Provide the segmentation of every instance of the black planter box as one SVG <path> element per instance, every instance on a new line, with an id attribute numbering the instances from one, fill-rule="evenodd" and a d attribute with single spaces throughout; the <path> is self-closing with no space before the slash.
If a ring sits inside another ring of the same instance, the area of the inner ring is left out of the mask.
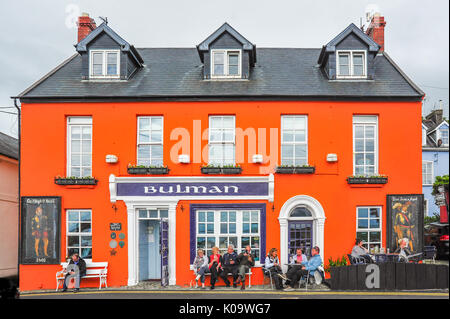
<path id="1" fill-rule="evenodd" d="M 347 180 L 348 184 L 386 184 L 388 180 L 388 178 L 387 177 L 373 178 L 367 177 L 369 178 L 359 177 L 348 177 Z"/>
<path id="2" fill-rule="evenodd" d="M 204 174 L 241 174 L 242 172 L 242 168 L 240 167 L 222 167 L 224 168 L 218 167 L 201 167 L 201 173 Z"/>
<path id="3" fill-rule="evenodd" d="M 297 167 L 277 167 L 276 169 L 276 173 L 283 174 L 311 174 L 315 173 L 315 168 L 314 166 L 304 167 L 299 166 Z"/>
<path id="4" fill-rule="evenodd" d="M 230 168 L 222 168 L 222 173 L 225 174 L 241 174 L 242 170 L 242 168 L 238 167 L 234 167 Z"/>
<path id="5" fill-rule="evenodd" d="M 147 175 L 157 175 L 168 174 L 169 170 L 167 167 L 147 168 L 132 167 L 128 167 L 127 170 L 128 174 Z"/>
<path id="6" fill-rule="evenodd" d="M 55 184 L 62 185 L 96 185 L 98 181 L 97 179 L 93 178 L 88 179 L 84 178 L 55 178 Z"/>

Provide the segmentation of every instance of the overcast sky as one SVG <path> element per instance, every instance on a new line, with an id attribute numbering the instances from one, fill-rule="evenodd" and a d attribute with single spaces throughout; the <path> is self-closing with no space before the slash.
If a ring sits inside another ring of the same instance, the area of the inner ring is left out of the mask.
<path id="1" fill-rule="evenodd" d="M 423 114 L 427 113 L 443 100 L 444 114 L 448 119 L 449 91 L 449 0 L 381 0 L 377 1 L 355 0 L 231 0 L 224 1 L 212 0 L 84 0 L 18 0 L 12 1 L 0 0 L 0 111 L 16 111 L 2 108 L 13 106 L 13 101 L 9 98 L 18 94 L 75 52 L 74 46 L 78 31 L 70 23 L 78 13 L 87 12 L 100 24 L 99 15 L 108 17 L 109 26 L 135 47 L 193 47 L 202 41 L 226 21 L 258 47 L 290 47 L 319 48 L 331 40 L 352 22 L 359 26 L 368 4 L 376 4 L 387 22 L 385 33 L 385 50 L 413 81 L 425 91 L 427 96 L 423 108 Z M 0 112 L 0 131 L 17 137 L 17 116 Z"/>

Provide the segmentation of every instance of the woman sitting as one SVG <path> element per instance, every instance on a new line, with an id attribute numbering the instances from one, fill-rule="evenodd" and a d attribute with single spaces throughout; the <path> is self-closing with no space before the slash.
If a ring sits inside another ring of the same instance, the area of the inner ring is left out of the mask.
<path id="1" fill-rule="evenodd" d="M 398 261 L 402 261 L 407 262 L 408 260 L 408 256 L 412 255 L 411 254 L 411 252 L 407 247 L 409 243 L 409 239 L 407 238 L 403 238 L 399 240 L 399 244 L 400 246 L 393 252 L 396 253 L 400 256 L 399 257 Z"/>
<path id="2" fill-rule="evenodd" d="M 194 268 L 194 272 L 196 276 L 195 281 L 196 282 L 195 287 L 196 289 L 198 286 L 198 280 L 200 279 L 202 285 L 201 289 L 205 289 L 205 283 L 204 285 L 205 279 L 205 274 L 209 269 L 208 264 L 208 260 L 204 253 L 203 249 L 198 249 L 197 254 L 197 255 L 194 260 L 193 266 Z"/>
<path id="3" fill-rule="evenodd" d="M 287 280 L 288 278 L 284 276 L 281 268 L 277 253 L 278 252 L 276 248 L 271 248 L 265 260 L 265 268 L 272 273 L 271 274 L 271 275 L 275 282 L 276 289 L 278 290 L 282 290 L 283 288 L 282 279 Z"/>
<path id="4" fill-rule="evenodd" d="M 363 245 L 365 242 L 362 240 L 357 238 L 355 242 L 355 245 L 352 250 L 351 255 L 354 258 L 360 258 L 364 259 L 366 263 L 373 263 L 373 261 L 369 254 L 368 255 L 368 251 Z"/>
<path id="5" fill-rule="evenodd" d="M 212 248 L 212 254 L 210 255 L 209 262 L 209 270 L 211 274 L 211 278 L 210 280 L 211 286 L 210 288 L 211 290 L 215 288 L 215 283 L 217 280 L 221 272 L 223 271 L 222 266 L 222 257 L 219 253 L 219 248 L 215 246 L 215 247 Z"/>

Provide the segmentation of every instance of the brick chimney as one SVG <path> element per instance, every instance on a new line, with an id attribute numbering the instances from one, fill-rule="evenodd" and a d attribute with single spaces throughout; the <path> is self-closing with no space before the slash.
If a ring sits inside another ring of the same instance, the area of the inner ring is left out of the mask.
<path id="1" fill-rule="evenodd" d="M 373 15 L 373 16 L 369 26 L 366 31 L 366 34 L 369 36 L 377 43 L 381 46 L 380 51 L 381 52 L 385 51 L 384 50 L 384 30 L 386 23 L 383 16 L 378 12 Z"/>
<path id="2" fill-rule="evenodd" d="M 90 32 L 96 28 L 96 24 L 94 20 L 95 19 L 90 18 L 88 13 L 82 13 L 82 14 L 78 19 L 78 24 L 77 22 L 78 28 L 78 43 L 86 37 Z"/>

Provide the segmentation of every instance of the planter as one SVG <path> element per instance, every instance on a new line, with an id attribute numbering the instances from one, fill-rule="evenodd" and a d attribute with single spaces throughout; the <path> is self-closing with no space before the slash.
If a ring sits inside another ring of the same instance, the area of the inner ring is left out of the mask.
<path id="1" fill-rule="evenodd" d="M 313 166 L 304 167 L 300 166 L 294 167 L 279 167 L 281 166 L 277 167 L 275 172 L 281 174 L 311 174 L 315 173 L 315 167 Z"/>
<path id="2" fill-rule="evenodd" d="M 55 184 L 62 185 L 96 185 L 98 181 L 97 179 L 93 178 L 88 178 L 90 179 L 84 178 L 55 178 Z"/>
<path id="3" fill-rule="evenodd" d="M 157 175 L 168 174 L 169 170 L 168 167 L 158 167 L 152 168 L 148 167 L 143 168 L 139 167 L 128 167 L 127 170 L 128 174 L 147 175 Z"/>
<path id="4" fill-rule="evenodd" d="M 241 174 L 242 172 L 242 168 L 240 167 L 201 167 L 201 173 L 204 174 Z"/>
<path id="5" fill-rule="evenodd" d="M 225 174 L 241 174 L 242 170 L 242 168 L 240 167 L 232 167 L 228 168 L 229 167 L 225 168 L 222 168 L 222 173 Z"/>
<path id="6" fill-rule="evenodd" d="M 348 177 L 347 180 L 348 184 L 386 184 L 388 180 L 388 178 L 386 177 L 367 177 L 369 178 L 361 177 Z"/>

